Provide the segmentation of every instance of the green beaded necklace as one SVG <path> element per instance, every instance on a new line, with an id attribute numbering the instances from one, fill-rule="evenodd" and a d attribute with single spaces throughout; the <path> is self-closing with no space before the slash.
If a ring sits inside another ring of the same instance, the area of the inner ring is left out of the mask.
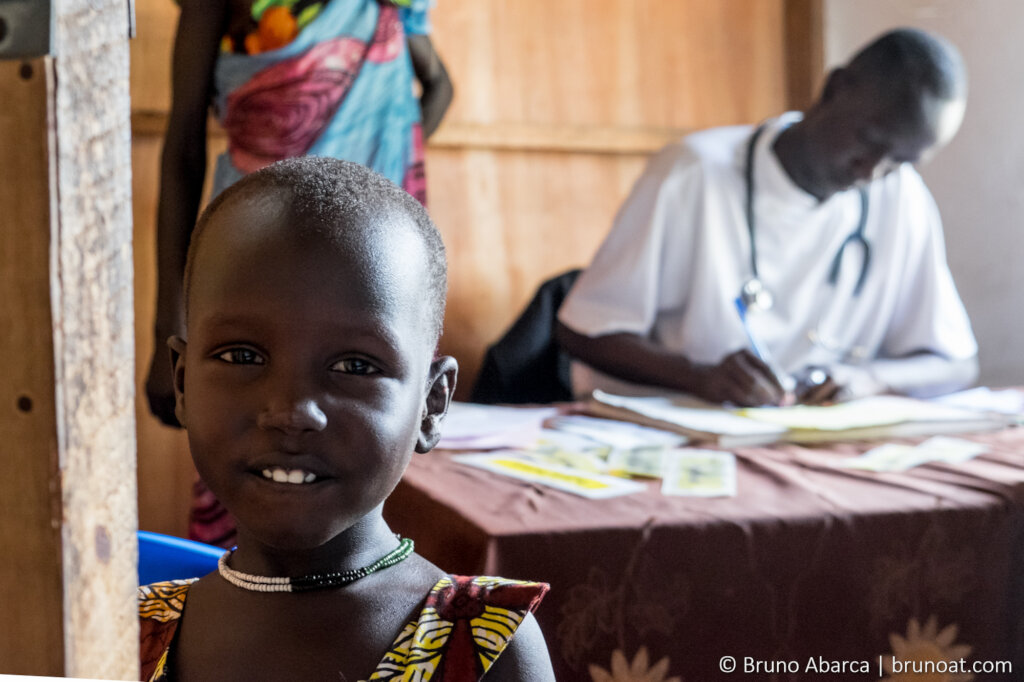
<path id="1" fill-rule="evenodd" d="M 230 568 L 227 563 L 234 550 L 225 553 L 218 561 L 218 571 L 225 580 L 242 589 L 258 592 L 301 592 L 345 586 L 361 578 L 399 563 L 412 554 L 414 549 L 414 542 L 408 538 L 403 538 L 395 549 L 367 566 L 349 570 L 325 573 L 316 573 L 298 577 L 273 577 L 248 574 Z"/>

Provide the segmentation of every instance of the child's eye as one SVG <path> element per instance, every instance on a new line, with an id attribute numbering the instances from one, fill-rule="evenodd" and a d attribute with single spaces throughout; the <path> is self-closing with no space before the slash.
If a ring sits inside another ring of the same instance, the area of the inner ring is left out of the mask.
<path id="1" fill-rule="evenodd" d="M 365 360 L 357 358 L 348 358 L 336 362 L 331 368 L 332 371 L 358 375 L 367 375 L 379 373 L 380 370 L 372 364 Z"/>
<path id="2" fill-rule="evenodd" d="M 250 349 L 242 348 L 233 348 L 218 354 L 216 358 L 222 361 L 230 364 L 251 365 L 261 365 L 265 364 L 264 358 L 254 351 Z"/>

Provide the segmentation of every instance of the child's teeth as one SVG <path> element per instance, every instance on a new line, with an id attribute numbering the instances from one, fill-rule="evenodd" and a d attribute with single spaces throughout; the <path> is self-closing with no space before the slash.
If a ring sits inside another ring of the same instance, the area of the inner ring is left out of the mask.
<path id="1" fill-rule="evenodd" d="M 280 483 L 301 484 L 314 482 L 316 479 L 316 475 L 312 473 L 297 469 L 287 470 L 280 467 L 270 467 L 262 470 L 262 476 L 267 479 Z"/>

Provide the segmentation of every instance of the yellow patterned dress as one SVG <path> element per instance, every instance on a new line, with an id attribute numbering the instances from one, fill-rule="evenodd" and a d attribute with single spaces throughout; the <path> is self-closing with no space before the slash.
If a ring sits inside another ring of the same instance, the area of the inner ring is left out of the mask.
<path id="1" fill-rule="evenodd" d="M 507 646 L 527 613 L 535 610 L 548 589 L 548 584 L 517 581 L 494 577 L 447 576 L 438 581 L 428 594 L 424 606 L 415 620 L 406 624 L 370 677 L 369 682 L 413 679 L 425 682 L 475 682 L 480 679 Z M 193 579 L 156 583 L 139 587 L 139 614 L 141 630 L 141 679 L 156 682 L 168 680 L 168 655 Z"/>

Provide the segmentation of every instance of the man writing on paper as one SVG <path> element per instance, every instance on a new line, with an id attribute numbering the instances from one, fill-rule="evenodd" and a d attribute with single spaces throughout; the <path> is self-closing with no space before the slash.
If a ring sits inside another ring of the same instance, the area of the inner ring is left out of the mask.
<path id="1" fill-rule="evenodd" d="M 938 394 L 968 386 L 977 374 L 976 341 L 946 264 L 940 218 L 934 201 L 913 166 L 947 143 L 959 128 L 965 107 L 966 77 L 958 51 L 942 39 L 917 30 L 901 29 L 883 35 L 829 75 L 819 100 L 805 113 L 790 112 L 756 127 L 726 127 L 695 133 L 661 150 L 651 160 L 618 214 L 612 231 L 559 310 L 558 341 L 573 357 L 573 392 L 581 396 L 596 388 L 627 395 L 678 390 L 710 401 L 740 405 L 780 404 L 792 400 L 815 403 L 888 392 L 916 395 Z"/>

